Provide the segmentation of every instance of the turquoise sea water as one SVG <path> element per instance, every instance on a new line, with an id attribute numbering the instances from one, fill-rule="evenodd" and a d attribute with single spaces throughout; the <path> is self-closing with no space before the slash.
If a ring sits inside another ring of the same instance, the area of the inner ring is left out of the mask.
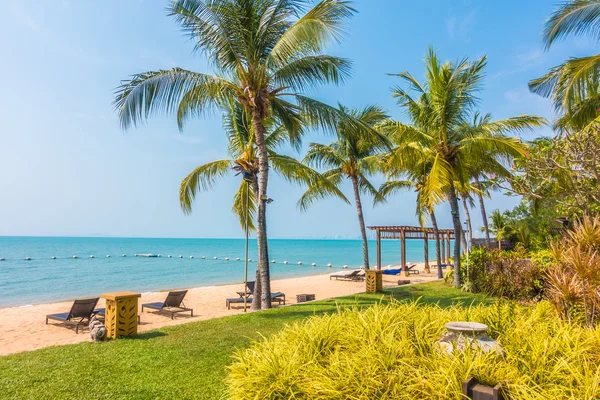
<path id="1" fill-rule="evenodd" d="M 97 295 L 109 291 L 129 290 L 143 292 L 176 288 L 187 288 L 241 282 L 244 278 L 244 239 L 174 239 L 118 238 L 16 237 L 0 237 L 0 273 L 0 307 L 43 303 Z M 270 259 L 278 262 L 270 265 L 273 279 L 327 273 L 346 265 L 358 268 L 362 263 L 362 246 L 360 240 L 304 240 L 270 239 L 269 244 Z M 399 241 L 385 239 L 382 243 L 382 265 L 400 264 Z M 407 261 L 417 262 L 423 260 L 423 241 L 410 239 L 407 243 Z M 256 241 L 250 240 L 249 258 L 256 261 Z M 375 241 L 369 243 L 371 264 L 376 264 Z M 134 257 L 145 253 L 161 254 L 160 258 Z M 253 279 L 255 271 L 255 262 L 249 264 L 249 279 Z M 429 244 L 430 260 L 434 258 L 434 242 Z M 333 264 L 333 268 L 326 268 L 327 263 Z"/>

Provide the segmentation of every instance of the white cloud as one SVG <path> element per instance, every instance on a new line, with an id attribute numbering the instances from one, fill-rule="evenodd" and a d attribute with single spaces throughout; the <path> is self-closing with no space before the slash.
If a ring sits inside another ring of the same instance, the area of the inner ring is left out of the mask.
<path id="1" fill-rule="evenodd" d="M 536 48 L 516 54 L 515 60 L 512 67 L 510 68 L 500 70 L 491 76 L 490 79 L 495 79 L 501 77 L 510 76 L 530 70 L 545 63 L 547 59 L 547 53 L 540 48 Z"/>
<path id="2" fill-rule="evenodd" d="M 470 34 L 470 30 L 471 26 L 475 23 L 476 19 L 476 10 L 474 9 L 467 14 L 461 17 L 453 16 L 447 18 L 445 22 L 447 31 L 450 39 L 459 39 L 464 41 L 468 43 L 471 39 Z"/>

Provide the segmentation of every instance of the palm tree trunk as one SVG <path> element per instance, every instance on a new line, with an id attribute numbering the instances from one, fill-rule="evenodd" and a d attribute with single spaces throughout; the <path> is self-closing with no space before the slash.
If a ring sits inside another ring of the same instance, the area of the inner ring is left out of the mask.
<path id="1" fill-rule="evenodd" d="M 269 268 L 266 216 L 268 175 L 269 166 L 268 152 L 265 140 L 266 130 L 264 126 L 262 113 L 256 106 L 252 111 L 252 120 L 256 143 L 259 167 L 259 196 L 257 197 L 258 207 L 256 230 L 258 249 L 258 257 L 257 270 L 259 271 L 261 292 L 260 295 L 260 309 L 266 309 L 271 308 L 270 273 Z M 254 309 L 258 300 L 254 300 L 259 296 L 254 296 L 252 305 Z"/>
<path id="2" fill-rule="evenodd" d="M 467 243 L 465 233 L 465 231 L 461 229 L 461 240 L 462 250 L 462 254 L 466 254 Z"/>
<path id="3" fill-rule="evenodd" d="M 441 261 L 440 240 L 440 236 L 436 218 L 433 209 L 430 213 L 430 218 L 434 229 L 435 245 L 436 258 L 438 279 L 443 279 L 443 273 L 441 265 Z"/>
<path id="4" fill-rule="evenodd" d="M 455 237 L 454 244 L 454 285 L 456 288 L 460 288 L 462 281 L 460 268 L 461 246 L 461 237 L 462 231 L 459 210 L 458 200 L 455 188 L 453 182 L 450 182 L 448 193 L 448 199 L 450 204 Z"/>
<path id="5" fill-rule="evenodd" d="M 466 251 L 469 252 L 471 251 L 470 245 L 471 247 L 473 239 L 472 231 L 473 233 L 472 228 L 470 214 L 468 203 L 466 197 L 463 197 L 463 204 L 465 212 L 465 218 L 468 230 L 468 241 L 465 245 Z"/>
<path id="6" fill-rule="evenodd" d="M 491 242 L 488 223 L 483 196 L 481 192 L 481 184 L 477 175 L 475 178 L 476 186 L 479 191 L 477 194 L 479 201 L 480 208 L 483 222 L 485 231 L 486 245 L 489 249 L 491 246 Z"/>
<path id="7" fill-rule="evenodd" d="M 252 299 L 251 310 L 260 310 L 261 308 L 262 281 L 261 273 L 257 263 L 255 282 L 255 287 Z M 257 175 L 254 175 L 252 181 L 252 189 L 254 193 L 255 199 L 259 199 L 259 184 Z"/>
<path id="8" fill-rule="evenodd" d="M 369 270 L 369 264 L 368 245 L 365 225 L 364 220 L 361 200 L 357 176 L 352 176 L 351 178 L 353 186 L 358 217 L 361 232 L 363 249 L 364 261 L 364 266 L 365 270 Z M 382 268 L 379 265 L 378 268 Z"/>

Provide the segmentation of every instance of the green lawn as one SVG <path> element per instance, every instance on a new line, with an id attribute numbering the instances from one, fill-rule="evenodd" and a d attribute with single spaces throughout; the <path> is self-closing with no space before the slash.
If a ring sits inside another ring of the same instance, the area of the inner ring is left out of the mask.
<path id="1" fill-rule="evenodd" d="M 391 289 L 382 295 L 358 295 L 259 312 L 192 323 L 147 332 L 134 338 L 117 340 L 94 344 L 86 343 L 54 347 L 0 358 L 0 398 L 37 399 L 141 399 L 221 399 L 225 390 L 223 381 L 234 349 L 248 347 L 252 341 L 280 330 L 284 325 L 315 315 L 336 311 L 337 307 L 368 306 L 381 301 L 385 302 L 392 296 L 398 299 L 415 299 L 420 297 L 423 303 L 437 303 L 443 307 L 458 303 L 492 303 L 491 299 L 478 295 L 465 293 L 446 286 L 440 282 Z"/>

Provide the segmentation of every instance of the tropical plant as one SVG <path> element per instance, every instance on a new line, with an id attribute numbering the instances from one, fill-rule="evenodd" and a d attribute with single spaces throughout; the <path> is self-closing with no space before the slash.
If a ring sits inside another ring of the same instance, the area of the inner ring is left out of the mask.
<path id="1" fill-rule="evenodd" d="M 502 241 L 511 231 L 512 227 L 509 223 L 509 221 L 505 213 L 503 213 L 496 209 L 491 213 L 490 218 L 491 223 L 489 229 L 495 236 L 498 243 L 498 249 L 502 251 Z"/>
<path id="2" fill-rule="evenodd" d="M 534 141 L 530 144 L 527 154 L 515 159 L 515 169 L 517 173 L 510 179 L 510 190 L 522 196 L 524 200 L 531 204 L 534 210 L 545 210 L 553 213 L 556 218 L 563 217 L 572 220 L 578 219 L 585 215 L 597 215 L 600 211 L 600 164 L 597 160 L 597 155 L 600 150 L 600 136 L 595 132 L 583 130 L 566 135 L 562 135 L 552 138 L 541 138 Z"/>
<path id="3" fill-rule="evenodd" d="M 232 109 L 223 116 L 223 123 L 229 142 L 229 158 L 209 162 L 197 167 L 182 180 L 180 187 L 180 204 L 184 213 L 191 213 L 193 203 L 198 192 L 210 190 L 219 179 L 232 172 L 243 177 L 238 190 L 234 196 L 232 211 L 238 216 L 242 228 L 251 230 L 255 230 L 255 221 L 257 206 L 257 199 L 259 194 L 258 175 L 258 159 L 256 145 L 251 123 L 247 114 L 239 105 L 233 104 Z M 307 186 L 318 185 L 322 186 L 324 191 L 330 191 L 334 194 L 341 195 L 340 190 L 311 168 L 290 156 L 277 153 L 278 148 L 287 141 L 288 136 L 283 126 L 275 127 L 266 124 L 265 142 L 269 151 L 269 162 L 272 169 L 287 181 Z"/>
<path id="4" fill-rule="evenodd" d="M 308 2 L 296 0 L 173 0 L 167 9 L 194 42 L 195 49 L 203 52 L 214 68 L 214 75 L 195 72 L 179 68 L 141 73 L 124 82 L 116 93 L 115 105 L 124 129 L 140 124 L 151 115 L 159 113 L 175 114 L 181 130 L 186 121 L 214 109 L 228 109 L 231 103 L 238 103 L 249 116 L 256 145 L 258 172 L 257 220 L 256 231 L 258 247 L 258 282 L 253 299 L 253 308 L 269 308 L 271 299 L 266 224 L 266 212 L 269 163 L 269 150 L 266 142 L 267 122 L 283 126 L 292 143 L 298 143 L 305 127 L 304 114 L 310 115 L 313 120 L 320 121 L 321 111 L 330 109 L 319 102 L 303 96 L 302 92 L 319 84 L 340 82 L 349 75 L 350 61 L 322 54 L 324 47 L 332 41 L 339 41 L 344 33 L 344 24 L 354 11 L 346 1 L 322 0 L 305 12 Z"/>
<path id="5" fill-rule="evenodd" d="M 346 310 L 296 323 L 269 337 L 252 344 L 250 348 L 237 351 L 228 373 L 228 398 L 234 400 L 267 399 L 383 399 L 464 399 L 463 383 L 470 375 L 486 385 L 494 386 L 500 383 L 503 399 L 573 399 L 590 400 L 600 398 L 600 387 L 598 383 L 599 337 L 598 330 L 569 323 L 559 318 L 548 301 L 527 307 L 504 300 L 490 306 L 452 307 L 448 309 L 404 301 L 386 305 L 380 304 L 362 309 Z M 456 350 L 450 355 L 440 350 L 437 340 L 446 332 L 444 324 L 456 320 L 480 322 L 489 326 L 489 335 L 503 345 L 504 357 L 494 352 L 485 353 L 477 347 L 463 351 Z"/>
<path id="6" fill-rule="evenodd" d="M 327 169 L 321 174 L 333 185 L 340 186 L 344 178 L 349 179 L 352 185 L 362 239 L 364 262 L 364 268 L 369 269 L 368 245 L 363 213 L 361 194 L 367 194 L 373 196 L 375 200 L 383 200 L 378 191 L 369 180 L 370 176 L 378 171 L 380 167 L 380 160 L 379 153 L 390 146 L 386 137 L 373 129 L 375 125 L 387 118 L 386 113 L 377 106 L 367 106 L 359 110 L 350 109 L 340 105 L 338 114 L 344 117 L 336 120 L 329 128 L 337 133 L 337 140 L 329 145 L 311 143 L 304 160 L 308 164 L 321 169 Z M 327 197 L 335 193 L 322 185 L 318 184 L 312 186 L 304 193 L 299 202 L 301 209 L 305 209 L 316 201 Z M 336 195 L 346 201 L 344 196 Z"/>
<path id="7" fill-rule="evenodd" d="M 554 241 L 552 248 L 553 258 L 557 261 L 548 269 L 548 296 L 562 316 L 570 321 L 581 323 L 591 326 L 598 324 L 600 317 L 600 218 L 585 217 L 582 221 L 575 224 L 573 230 L 567 232 L 565 236 L 559 240 Z"/>
<path id="8" fill-rule="evenodd" d="M 423 188 L 427 172 L 430 168 L 430 158 L 427 153 L 427 149 L 412 145 L 409 149 L 405 148 L 406 143 L 396 129 L 396 124 L 392 121 L 387 121 L 379 125 L 379 130 L 387 134 L 395 146 L 386 154 L 382 154 L 382 171 L 386 176 L 386 181 L 379 187 L 380 198 L 376 199 L 376 203 L 384 200 L 398 192 L 410 189 L 414 189 L 417 193 L 416 214 L 420 225 L 425 228 L 427 218 L 429 217 L 434 233 L 435 249 L 438 279 L 443 279 L 443 272 L 441 266 L 440 235 L 433 203 L 423 198 L 424 193 Z M 411 163 L 404 163 L 403 158 L 409 150 L 412 154 Z M 426 265 L 425 272 L 429 273 L 428 266 Z"/>
<path id="9" fill-rule="evenodd" d="M 399 147 L 407 154 L 395 157 L 400 163 L 409 164 L 417 157 L 422 157 L 423 152 L 413 149 L 426 149 L 430 167 L 423 186 L 423 198 L 432 206 L 444 200 L 450 204 L 455 235 L 454 254 L 455 266 L 454 283 L 456 287 L 461 287 L 460 264 L 461 245 L 459 240 L 462 231 L 458 205 L 457 184 L 463 185 L 469 181 L 473 175 L 468 160 L 491 158 L 501 161 L 507 161 L 525 152 L 525 145 L 517 138 L 505 136 L 511 132 L 520 132 L 543 124 L 544 120 L 539 117 L 526 115 L 497 121 L 488 121 L 480 126 L 470 123 L 477 114 L 475 108 L 478 102 L 476 95 L 480 88 L 486 61 L 485 57 L 473 62 L 463 59 L 454 63 L 447 62 L 441 63 L 431 47 L 425 61 L 426 72 L 424 85 L 406 71 L 398 75 L 408 86 L 408 90 L 398 87 L 393 90 L 393 95 L 406 111 L 411 121 L 411 126 L 396 122 L 396 129 L 407 145 Z M 415 93 L 416 97 L 411 96 L 411 92 Z"/>
<path id="10" fill-rule="evenodd" d="M 560 65 L 551 69 L 547 74 L 530 82 L 529 87 L 534 93 L 551 98 L 557 111 L 561 116 L 554 125 L 559 129 L 570 131 L 576 131 L 587 127 L 597 130 L 600 105 L 600 88 L 598 84 L 600 76 L 600 54 L 579 58 L 571 58 Z M 595 40 L 599 40 L 598 31 L 600 24 L 600 0 L 570 0 L 560 4 L 547 21 L 545 27 L 543 35 L 545 48 L 549 49 L 555 42 L 573 35 L 589 35 Z"/>

